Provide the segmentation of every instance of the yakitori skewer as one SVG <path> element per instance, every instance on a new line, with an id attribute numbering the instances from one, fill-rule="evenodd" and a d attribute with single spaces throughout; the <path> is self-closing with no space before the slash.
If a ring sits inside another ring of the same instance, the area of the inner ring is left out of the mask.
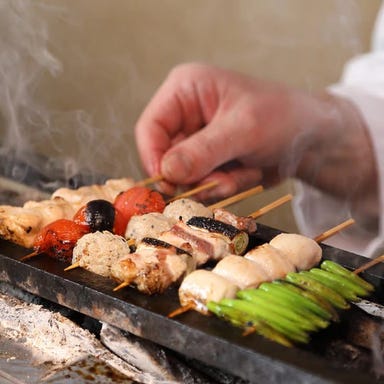
<path id="1" fill-rule="evenodd" d="M 251 217 L 256 218 L 261 216 L 269 212 L 273 209 L 278 207 L 292 199 L 292 196 L 293 195 L 289 194 L 282 197 L 262 208 L 256 211 L 252 214 L 251 213 Z M 131 284 L 127 283 L 127 282 L 123 282 L 117 286 L 112 290 L 116 291 L 121 289 Z"/>
<path id="2" fill-rule="evenodd" d="M 213 181 L 190 190 L 183 193 L 174 197 L 172 201 L 183 198 L 187 196 L 191 196 L 206 189 L 214 187 L 218 183 L 215 181 Z M 230 199 L 226 199 L 220 204 L 223 208 L 226 204 L 230 204 L 252 195 L 252 194 L 260 191 L 259 187 L 254 188 L 234 196 Z M 77 263 L 75 263 L 65 269 L 66 271 L 77 268 L 80 265 Z M 135 245 L 136 239 L 128 239 L 128 246 Z M 35 252 L 33 256 L 36 254 Z"/>
<path id="3" fill-rule="evenodd" d="M 48 250 L 52 255 L 57 251 L 59 253 L 62 247 L 63 249 L 70 238 L 72 246 L 76 243 L 73 242 L 86 233 L 83 227 L 70 222 L 70 220 L 60 220 L 60 226 L 59 221 L 43 228 L 37 236 L 38 237 L 44 233 L 44 237 L 41 241 L 44 243 L 44 247 L 40 246 L 38 248 L 35 239 L 34 251 L 19 260 L 24 261 L 43 253 L 47 253 Z M 194 189 L 184 193 L 183 197 L 186 193 L 190 196 L 205 189 L 214 187 L 212 182 Z M 123 229 L 123 223 L 121 213 L 119 213 L 120 217 L 119 224 L 119 231 L 113 232 L 122 236 L 124 235 L 125 229 Z M 160 179 L 160 175 L 152 178 L 143 180 L 137 184 L 145 184 L 147 184 Z M 105 203 L 108 203 L 113 211 L 114 221 L 117 217 L 117 212 L 116 207 L 112 203 L 105 201 Z M 101 212 L 99 212 L 99 208 L 97 208 L 97 217 L 96 221 L 101 225 Z M 65 243 L 61 241 L 63 236 L 65 237 Z M 107 218 L 109 222 L 111 218 L 108 215 Z M 89 215 L 84 213 L 84 217 Z M 64 230 L 68 226 L 68 231 Z M 106 230 L 111 230 L 108 228 L 103 228 Z M 113 230 L 118 229 L 114 226 Z M 75 217 L 72 221 L 76 221 Z M 142 185 L 138 188 L 144 187 Z"/>
<path id="4" fill-rule="evenodd" d="M 315 239 L 320 239 L 322 241 L 334 235 L 339 232 L 343 229 L 353 224 L 354 222 L 353 220 L 349 219 L 344 222 L 330 229 L 322 234 L 315 237 Z M 182 306 L 171 312 L 168 316 L 168 317 L 172 318 L 179 315 L 189 311 L 191 310 L 195 310 L 196 308 L 196 303 L 195 303 L 191 301 L 187 304 Z M 317 244 L 318 243 L 320 241 L 316 240 Z"/>

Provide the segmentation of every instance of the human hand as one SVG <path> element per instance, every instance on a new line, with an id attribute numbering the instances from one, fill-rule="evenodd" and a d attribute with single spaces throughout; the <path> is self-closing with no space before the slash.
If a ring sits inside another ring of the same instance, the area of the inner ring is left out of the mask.
<path id="1" fill-rule="evenodd" d="M 167 182 L 164 192 L 171 191 L 170 185 L 187 185 L 215 180 L 219 182 L 218 187 L 205 192 L 205 197 L 225 197 L 256 184 L 271 185 L 291 176 L 298 177 L 318 187 L 339 195 L 351 192 L 351 185 L 357 172 L 363 174 L 372 161 L 370 143 L 360 118 L 349 102 L 327 95 L 314 95 L 290 88 L 282 84 L 263 81 L 222 69 L 200 64 L 186 64 L 177 67 L 173 70 L 154 96 L 138 121 L 136 128 L 137 146 L 144 166 L 149 175 L 162 174 Z M 369 160 L 362 170 L 362 158 Z M 363 154 L 356 154 L 363 147 Z M 374 167 L 369 176 L 373 176 Z"/>

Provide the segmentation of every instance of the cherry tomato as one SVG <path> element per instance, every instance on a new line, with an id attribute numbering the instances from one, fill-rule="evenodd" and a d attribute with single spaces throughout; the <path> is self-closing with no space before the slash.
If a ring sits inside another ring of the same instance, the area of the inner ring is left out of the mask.
<path id="1" fill-rule="evenodd" d="M 59 219 L 42 228 L 40 232 L 36 236 L 33 249 L 37 253 L 44 253 L 51 257 L 65 261 L 70 262 L 72 257 L 72 252 L 78 240 L 84 235 L 89 232 L 85 226 L 78 224 L 71 220 L 65 219 Z"/>
<path id="2" fill-rule="evenodd" d="M 165 205 L 164 199 L 159 192 L 143 186 L 135 186 L 119 194 L 115 199 L 114 204 L 115 208 L 121 212 L 124 219 L 124 227 L 126 227 L 131 217 L 135 215 L 140 215 L 152 212 L 163 212 Z"/>
<path id="3" fill-rule="evenodd" d="M 125 236 L 126 228 L 127 224 L 124 216 L 120 210 L 115 207 L 115 217 L 113 231 L 114 234 L 122 236 Z"/>

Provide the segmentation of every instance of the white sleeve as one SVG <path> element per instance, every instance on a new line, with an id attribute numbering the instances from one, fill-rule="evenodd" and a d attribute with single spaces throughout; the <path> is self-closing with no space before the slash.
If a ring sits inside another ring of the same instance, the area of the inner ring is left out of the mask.
<path id="1" fill-rule="evenodd" d="M 373 49 L 371 53 L 359 56 L 347 63 L 342 77 L 339 83 L 329 87 L 329 92 L 348 98 L 356 105 L 365 121 L 370 133 L 375 152 L 379 176 L 379 194 L 380 198 L 379 217 L 379 228 L 377 233 L 370 233 L 355 224 L 329 239 L 328 244 L 362 255 L 370 257 L 376 256 L 378 252 L 384 248 L 384 9 L 382 9 L 375 27 L 375 34 L 373 40 Z M 350 210 L 348 204 L 323 193 L 297 180 L 296 185 L 297 192 L 293 204 L 295 216 L 300 231 L 308 236 L 313 237 L 338 224 L 350 217 Z"/>

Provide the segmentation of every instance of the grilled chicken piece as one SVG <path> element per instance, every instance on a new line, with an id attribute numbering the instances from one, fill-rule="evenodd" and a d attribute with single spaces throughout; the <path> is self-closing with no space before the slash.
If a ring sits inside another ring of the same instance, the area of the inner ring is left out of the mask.
<path id="1" fill-rule="evenodd" d="M 73 206 L 76 211 L 92 200 L 102 199 L 113 202 L 118 194 L 134 186 L 136 182 L 130 178 L 122 178 L 120 179 L 113 179 L 107 180 L 103 185 L 96 184 L 88 186 L 84 186 L 77 189 L 60 188 L 52 194 L 52 198 L 59 197 L 63 198 Z"/>
<path id="2" fill-rule="evenodd" d="M 231 225 L 242 231 L 244 231 L 250 234 L 257 232 L 257 224 L 255 219 L 251 217 L 246 217 L 238 216 L 222 208 L 218 208 L 213 211 L 214 218 L 217 220 Z"/>
<path id="3" fill-rule="evenodd" d="M 212 271 L 213 272 L 225 278 L 230 281 L 236 285 L 241 289 L 250 288 L 255 288 L 259 286 L 262 282 L 266 281 L 266 276 L 264 268 L 256 263 L 254 263 L 250 260 L 247 259 L 242 256 L 234 255 L 228 255 L 219 262 Z"/>
<path id="4" fill-rule="evenodd" d="M 244 255 L 244 259 L 245 258 L 251 261 L 261 269 L 264 270 L 264 281 L 270 281 L 281 278 L 285 277 L 289 272 L 293 272 L 296 270 L 295 266 L 281 251 L 267 243 L 266 243 L 251 250 Z"/>
<path id="5" fill-rule="evenodd" d="M 195 216 L 200 216 L 213 218 L 213 214 L 212 210 L 205 206 L 201 203 L 191 199 L 184 198 L 180 198 L 168 204 L 165 208 L 163 212 L 165 216 L 171 218 L 175 220 L 181 220 L 187 222 L 191 218 Z"/>
<path id="6" fill-rule="evenodd" d="M 140 291 L 147 294 L 161 293 L 172 284 L 178 282 L 186 275 L 195 269 L 196 265 L 191 255 L 171 245 L 155 239 L 149 243 L 147 238 L 142 240 L 147 240 L 139 243 L 135 252 L 122 258 L 111 267 L 111 276 L 119 282 L 123 282 L 134 285 Z"/>
<path id="7" fill-rule="evenodd" d="M 191 305 L 196 310 L 207 315 L 208 311 L 205 305 L 210 301 L 219 301 L 224 298 L 235 298 L 236 293 L 239 289 L 239 287 L 229 280 L 211 271 L 200 269 L 189 274 L 183 281 L 178 291 L 180 303 L 182 307 Z"/>
<path id="8" fill-rule="evenodd" d="M 254 233 L 257 229 L 256 221 L 250 217 L 240 217 L 222 208 L 219 208 L 212 210 L 201 203 L 188 198 L 181 198 L 169 203 L 163 211 L 164 215 L 168 217 L 186 222 L 192 218 L 197 216 L 211 218 L 231 225 L 248 233 Z"/>
<path id="9" fill-rule="evenodd" d="M 44 200 L 39 202 L 29 201 L 25 203 L 23 207 L 6 206 L 0 206 L 0 237 L 27 248 L 32 248 L 36 236 L 43 227 L 52 222 L 58 219 L 71 219 L 75 212 L 74 208 L 64 199 L 58 197 L 51 200 Z"/>
<path id="10" fill-rule="evenodd" d="M 247 233 L 238 229 L 230 224 L 224 223 L 217 220 L 211 218 L 195 216 L 188 220 L 187 225 L 191 227 L 200 231 L 207 232 L 211 234 L 218 234 L 231 243 L 232 253 L 239 255 L 244 253 L 248 245 L 249 241 L 249 237 Z"/>
<path id="11" fill-rule="evenodd" d="M 169 231 L 162 233 L 159 237 L 159 239 L 167 242 L 192 254 L 196 261 L 197 265 L 202 265 L 206 263 L 210 260 L 220 260 L 225 256 L 233 253 L 233 247 L 230 240 L 219 234 L 193 228 L 182 222 L 177 222 Z"/>
<path id="12" fill-rule="evenodd" d="M 160 234 L 171 229 L 174 224 L 176 224 L 177 220 L 166 216 L 163 213 L 153 212 L 142 215 L 138 215 L 131 217 L 126 230 L 125 237 L 128 238 L 132 238 L 139 242 L 142 238 L 147 237 L 157 238 Z"/>
<path id="13" fill-rule="evenodd" d="M 308 237 L 299 234 L 283 233 L 274 237 L 269 244 L 278 249 L 284 254 L 286 258 L 290 260 L 292 264 L 294 264 L 297 270 L 307 270 L 319 263 L 322 256 L 322 249 L 316 241 Z"/>
<path id="14" fill-rule="evenodd" d="M 73 255 L 72 264 L 78 262 L 80 267 L 103 276 L 110 277 L 112 265 L 116 264 L 120 259 L 130 254 L 130 250 L 129 246 L 124 238 L 106 231 L 101 232 L 90 233 L 85 235 L 79 239 L 73 251 Z"/>

